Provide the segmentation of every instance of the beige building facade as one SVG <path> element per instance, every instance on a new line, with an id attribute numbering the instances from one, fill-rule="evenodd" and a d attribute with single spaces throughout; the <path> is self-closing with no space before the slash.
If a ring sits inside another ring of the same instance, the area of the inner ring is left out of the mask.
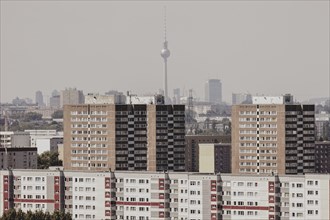
<path id="1" fill-rule="evenodd" d="M 314 154 L 315 138 L 314 124 L 315 120 L 314 115 L 314 105 L 275 104 L 250 104 L 246 105 L 234 105 L 232 108 L 232 173 L 264 173 L 287 174 L 298 174 L 314 172 L 315 168 Z"/>
<path id="2" fill-rule="evenodd" d="M 86 104 L 84 105 L 65 105 L 64 110 L 64 169 L 77 170 L 140 170 L 161 171 L 166 170 L 181 171 L 185 171 L 185 130 L 184 105 L 148 105 L 144 104 L 138 105 L 97 104 L 93 105 Z"/>

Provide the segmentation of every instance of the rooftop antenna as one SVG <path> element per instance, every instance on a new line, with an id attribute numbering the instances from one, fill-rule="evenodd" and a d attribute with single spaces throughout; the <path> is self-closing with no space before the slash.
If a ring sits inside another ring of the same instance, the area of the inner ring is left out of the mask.
<path id="1" fill-rule="evenodd" d="M 188 116 L 187 114 L 188 120 L 188 124 L 190 124 L 191 125 L 193 121 L 193 90 L 191 89 L 189 89 L 188 105 Z"/>
<path id="2" fill-rule="evenodd" d="M 4 130 L 7 131 L 8 131 L 8 119 L 7 112 L 8 111 L 4 110 L 4 114 L 5 124 Z"/>

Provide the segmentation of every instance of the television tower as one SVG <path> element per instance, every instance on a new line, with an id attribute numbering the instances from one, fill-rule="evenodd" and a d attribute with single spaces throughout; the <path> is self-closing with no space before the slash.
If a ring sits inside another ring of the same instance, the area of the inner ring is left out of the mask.
<path id="1" fill-rule="evenodd" d="M 161 57 L 163 58 L 164 62 L 164 97 L 165 105 L 167 101 L 168 103 L 168 94 L 167 77 L 167 59 L 170 55 L 170 52 L 168 48 L 168 43 L 166 37 L 166 6 L 164 9 L 164 38 L 163 49 L 161 51 Z"/>

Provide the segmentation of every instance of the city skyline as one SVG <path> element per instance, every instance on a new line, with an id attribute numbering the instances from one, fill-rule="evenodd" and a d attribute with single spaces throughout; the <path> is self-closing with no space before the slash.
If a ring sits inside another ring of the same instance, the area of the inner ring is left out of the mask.
<path id="1" fill-rule="evenodd" d="M 116 2 L 44 2 L 1 2 L 1 102 L 10 102 L 16 97 L 34 97 L 36 90 L 41 90 L 47 96 L 54 89 L 62 90 L 67 87 L 75 87 L 86 92 L 96 92 L 103 93 L 110 90 L 131 91 L 138 94 L 157 92 L 163 85 L 163 59 L 158 55 L 163 42 L 163 6 L 167 5 L 167 38 L 171 46 L 171 58 L 168 62 L 168 89 L 170 98 L 175 87 L 187 92 L 191 87 L 202 100 L 204 84 L 210 78 L 220 79 L 223 85 L 223 100 L 230 103 L 232 93 L 248 92 L 255 94 L 275 95 L 291 93 L 300 101 L 317 97 L 328 97 L 329 93 L 329 9 L 329 2 L 322 1 L 310 2 L 230 2 L 223 1 L 215 2 Z"/>

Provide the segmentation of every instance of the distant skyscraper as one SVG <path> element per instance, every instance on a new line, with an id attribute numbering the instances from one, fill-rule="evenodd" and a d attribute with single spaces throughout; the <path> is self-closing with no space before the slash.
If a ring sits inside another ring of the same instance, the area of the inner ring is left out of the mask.
<path id="1" fill-rule="evenodd" d="M 49 104 L 51 108 L 56 108 L 54 109 L 59 108 L 60 108 L 61 104 L 60 103 L 60 95 L 56 95 L 58 96 L 54 96 L 50 97 L 50 102 Z"/>
<path id="2" fill-rule="evenodd" d="M 36 104 L 39 106 L 44 106 L 43 95 L 41 91 L 37 91 L 36 94 Z"/>
<path id="3" fill-rule="evenodd" d="M 56 90 L 53 90 L 52 93 L 52 97 L 56 96 L 60 96 L 60 92 Z"/>
<path id="4" fill-rule="evenodd" d="M 173 98 L 173 104 L 180 104 L 180 100 L 181 96 L 180 92 L 180 88 L 177 88 L 173 90 L 173 95 L 174 93 Z"/>
<path id="5" fill-rule="evenodd" d="M 164 61 L 164 91 L 165 103 L 168 103 L 168 93 L 167 76 L 167 60 L 170 55 L 170 52 L 168 48 L 168 43 L 166 37 L 166 8 L 165 8 L 164 25 L 164 38 L 163 49 L 161 51 L 161 55 Z"/>
<path id="6" fill-rule="evenodd" d="M 70 104 L 83 104 L 84 102 L 84 96 L 83 91 L 79 90 L 78 90 L 75 88 L 68 88 L 70 89 L 66 89 L 62 91 L 61 92 L 61 98 L 60 96 L 61 101 L 60 102 L 61 106 L 67 105 Z"/>
<path id="7" fill-rule="evenodd" d="M 222 85 L 220 80 L 218 79 L 210 79 L 206 82 L 205 87 L 205 101 L 211 102 L 213 103 L 220 104 L 222 101 Z"/>
<path id="8" fill-rule="evenodd" d="M 252 98 L 251 94 L 236 93 L 232 93 L 232 103 L 233 105 L 240 104 L 252 104 Z"/>

